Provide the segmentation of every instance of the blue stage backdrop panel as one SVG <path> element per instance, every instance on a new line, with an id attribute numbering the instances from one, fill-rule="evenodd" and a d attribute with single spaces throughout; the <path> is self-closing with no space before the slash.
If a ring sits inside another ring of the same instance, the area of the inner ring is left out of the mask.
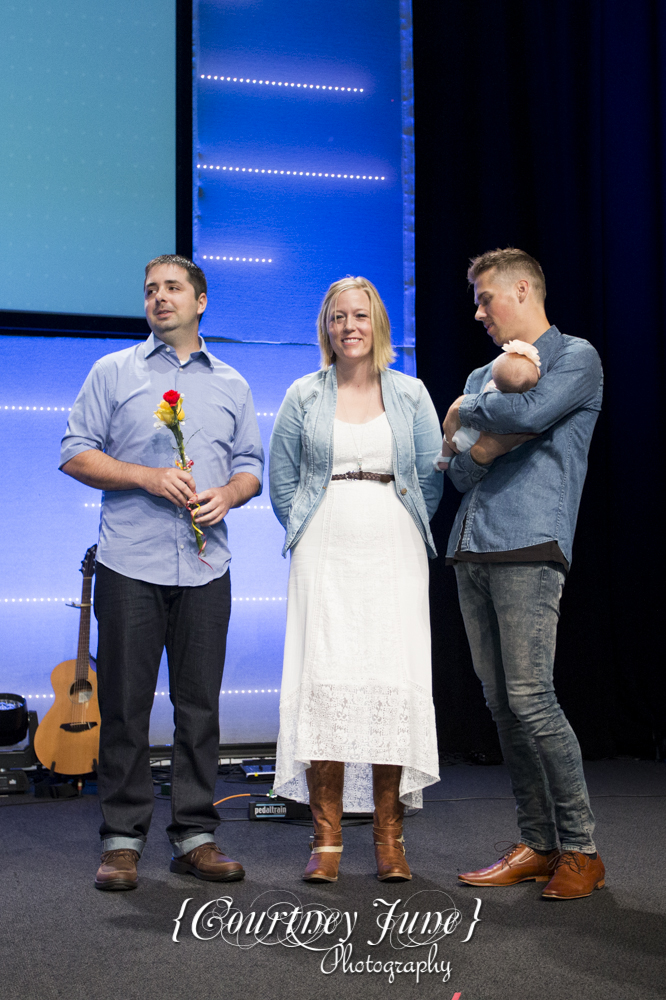
<path id="1" fill-rule="evenodd" d="M 411 168 L 411 56 L 409 4 L 392 0 L 366 0 L 364 4 L 267 0 L 238 2 L 201 2 L 195 8 L 194 152 L 196 159 L 195 257 L 209 278 L 209 307 L 201 328 L 213 353 L 240 371 L 250 383 L 266 452 L 276 412 L 291 381 L 320 366 L 314 322 L 327 284 L 348 273 L 362 274 L 376 283 L 388 306 L 398 349 L 396 367 L 413 372 Z M 0 404 L 5 470 L 11 470 L 12 484 L 2 515 L 4 561 L 0 584 L 3 648 L 0 687 L 24 694 L 42 716 L 51 702 L 49 675 L 56 663 L 75 656 L 79 614 L 64 604 L 81 593 L 80 562 L 87 547 L 97 539 L 101 495 L 57 472 L 59 445 L 70 406 L 95 359 L 134 343 L 106 339 L 0 337 L 4 392 Z M 268 490 L 228 516 L 233 606 L 220 709 L 222 743 L 270 742 L 277 736 L 288 564 L 280 555 L 284 533 L 271 511 Z M 151 724 L 151 743 L 170 744 L 172 728 L 166 665 L 162 663 Z M 127 282 L 131 292 L 141 289 L 143 259 Z M 216 166 L 239 166 L 232 176 Z"/>
<path id="2" fill-rule="evenodd" d="M 0 689 L 23 694 L 42 717 L 51 701 L 50 672 L 60 661 L 76 657 L 79 613 L 65 605 L 66 600 L 80 597 L 82 579 L 78 571 L 86 549 L 97 540 L 101 494 L 57 471 L 60 442 L 72 403 L 93 362 L 111 350 L 130 348 L 136 342 L 98 339 L 11 337 L 0 337 L 0 363 L 4 375 L 1 405 L 3 463 L 13 479 L 2 513 L 3 555 L 0 579 L 0 618 L 2 633 Z M 280 557 L 284 533 L 272 513 L 266 492 L 227 516 L 233 559 L 231 569 L 233 604 L 226 668 L 220 705 L 222 742 L 268 742 L 275 739 L 286 606 L 287 562 Z M 244 373 L 251 384 L 264 446 L 267 450 L 273 418 L 295 372 L 316 369 L 319 352 L 312 346 L 256 345 L 251 352 L 244 344 L 211 344 L 213 352 Z M 151 724 L 151 743 L 171 743 L 172 729 L 166 666 L 162 666 Z M 96 649 L 96 632 L 93 619 L 91 650 Z"/>
<path id="3" fill-rule="evenodd" d="M 94 3 L 41 0 L 36 4 L 3 2 L 0 38 L 0 128 L 4 148 L 0 166 L 0 266 L 3 278 L 0 288 L 0 309 L 119 316 L 142 316 L 142 291 L 135 277 L 147 259 L 175 249 L 175 58 L 176 0 L 98 0 Z"/>
<path id="4" fill-rule="evenodd" d="M 333 281 L 348 274 L 363 275 L 375 283 L 387 305 L 399 358 L 397 366 L 413 374 L 412 136 L 410 4 L 392 0 L 289 0 L 201 0 L 196 4 L 195 135 L 194 149 L 195 205 L 194 243 L 196 258 L 207 273 L 212 294 L 205 329 L 245 343 L 315 343 L 315 317 L 325 289 Z"/>

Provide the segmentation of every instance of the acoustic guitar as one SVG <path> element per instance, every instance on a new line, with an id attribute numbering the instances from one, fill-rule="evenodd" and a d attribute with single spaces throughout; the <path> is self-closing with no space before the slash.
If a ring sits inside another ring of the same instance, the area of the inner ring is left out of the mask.
<path id="1" fill-rule="evenodd" d="M 83 584 L 80 604 L 72 605 L 80 608 L 80 617 L 77 658 L 59 663 L 51 673 L 51 682 L 56 700 L 37 728 L 34 740 L 34 748 L 39 761 L 50 770 L 65 775 L 84 775 L 96 770 L 99 753 L 99 739 L 100 717 L 97 696 L 97 678 L 90 666 L 89 657 L 92 581 L 95 564 L 96 544 L 88 549 L 82 562 Z"/>

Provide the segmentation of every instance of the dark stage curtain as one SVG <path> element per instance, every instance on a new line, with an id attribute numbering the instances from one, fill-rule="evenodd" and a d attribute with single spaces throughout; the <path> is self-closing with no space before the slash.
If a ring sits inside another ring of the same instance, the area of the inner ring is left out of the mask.
<path id="1" fill-rule="evenodd" d="M 563 599 L 556 668 L 557 693 L 588 758 L 628 754 L 653 758 L 666 756 L 666 684 L 664 671 L 660 497 L 664 330 L 665 210 L 666 4 L 651 0 L 414 0 L 416 163 L 416 300 L 418 373 L 428 387 L 442 417 L 472 371 L 498 354 L 478 322 L 465 276 L 468 257 L 508 244 L 527 250 L 542 263 L 548 284 L 547 315 L 564 333 L 589 339 L 602 356 L 606 377 L 605 408 L 595 431 L 569 577 Z M 453 570 L 440 559 L 431 564 L 435 695 L 442 752 L 492 757 L 499 752 L 494 729 L 473 672 L 458 606 Z M 459 496 L 447 480 L 444 499 L 433 524 L 438 550 L 443 554 Z"/>

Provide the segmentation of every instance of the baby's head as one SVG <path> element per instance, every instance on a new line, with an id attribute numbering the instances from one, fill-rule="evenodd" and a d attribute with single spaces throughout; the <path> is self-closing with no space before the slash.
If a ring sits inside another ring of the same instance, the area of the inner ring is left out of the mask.
<path id="1" fill-rule="evenodd" d="M 538 351 L 533 345 L 520 341 L 512 341 L 502 346 L 504 353 L 495 360 L 492 367 L 492 378 L 497 389 L 505 393 L 523 393 L 535 387 L 540 377 L 540 361 Z"/>

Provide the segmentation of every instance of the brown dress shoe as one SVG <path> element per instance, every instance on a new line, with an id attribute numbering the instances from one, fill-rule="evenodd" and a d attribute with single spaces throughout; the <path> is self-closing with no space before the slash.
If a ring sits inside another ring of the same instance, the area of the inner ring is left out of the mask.
<path id="1" fill-rule="evenodd" d="M 208 881 L 238 881 L 243 879 L 245 875 L 244 869 L 240 863 L 231 859 L 222 853 L 214 842 L 209 842 L 195 848 L 187 854 L 171 860 L 170 867 L 171 872 L 183 874 L 191 874 L 200 879 Z"/>
<path id="2" fill-rule="evenodd" d="M 311 855 L 302 878 L 307 881 L 323 883 L 337 881 L 342 849 L 342 831 L 340 822 L 343 810 L 344 762 L 312 760 L 310 767 L 306 770 L 310 807 L 313 816 L 314 836 Z"/>
<path id="3" fill-rule="evenodd" d="M 406 861 L 403 835 L 403 823 L 404 807 L 399 798 L 399 789 L 402 771 L 402 767 L 398 765 L 385 765 L 373 764 L 373 793 L 375 808 L 374 812 L 373 835 L 378 880 L 396 882 L 411 880 L 412 876 L 409 866 Z"/>
<path id="4" fill-rule="evenodd" d="M 542 894 L 543 898 L 554 899 L 571 899 L 589 896 L 596 889 L 601 889 L 605 883 L 605 867 L 598 854 L 596 858 L 592 858 L 584 853 L 572 851 L 565 851 L 560 855 L 555 865 L 554 873 Z"/>
<path id="5" fill-rule="evenodd" d="M 94 884 L 97 889 L 108 891 L 128 890 L 135 889 L 138 883 L 137 864 L 139 857 L 138 852 L 132 849 L 117 849 L 104 852 L 101 856 L 102 863 L 97 871 Z"/>
<path id="6" fill-rule="evenodd" d="M 549 881 L 559 852 L 555 850 L 546 855 L 540 855 L 524 844 L 520 843 L 512 845 L 500 859 L 491 866 L 474 871 L 459 874 L 457 879 L 467 884 L 478 886 L 507 886 L 530 880 L 539 881 Z"/>

